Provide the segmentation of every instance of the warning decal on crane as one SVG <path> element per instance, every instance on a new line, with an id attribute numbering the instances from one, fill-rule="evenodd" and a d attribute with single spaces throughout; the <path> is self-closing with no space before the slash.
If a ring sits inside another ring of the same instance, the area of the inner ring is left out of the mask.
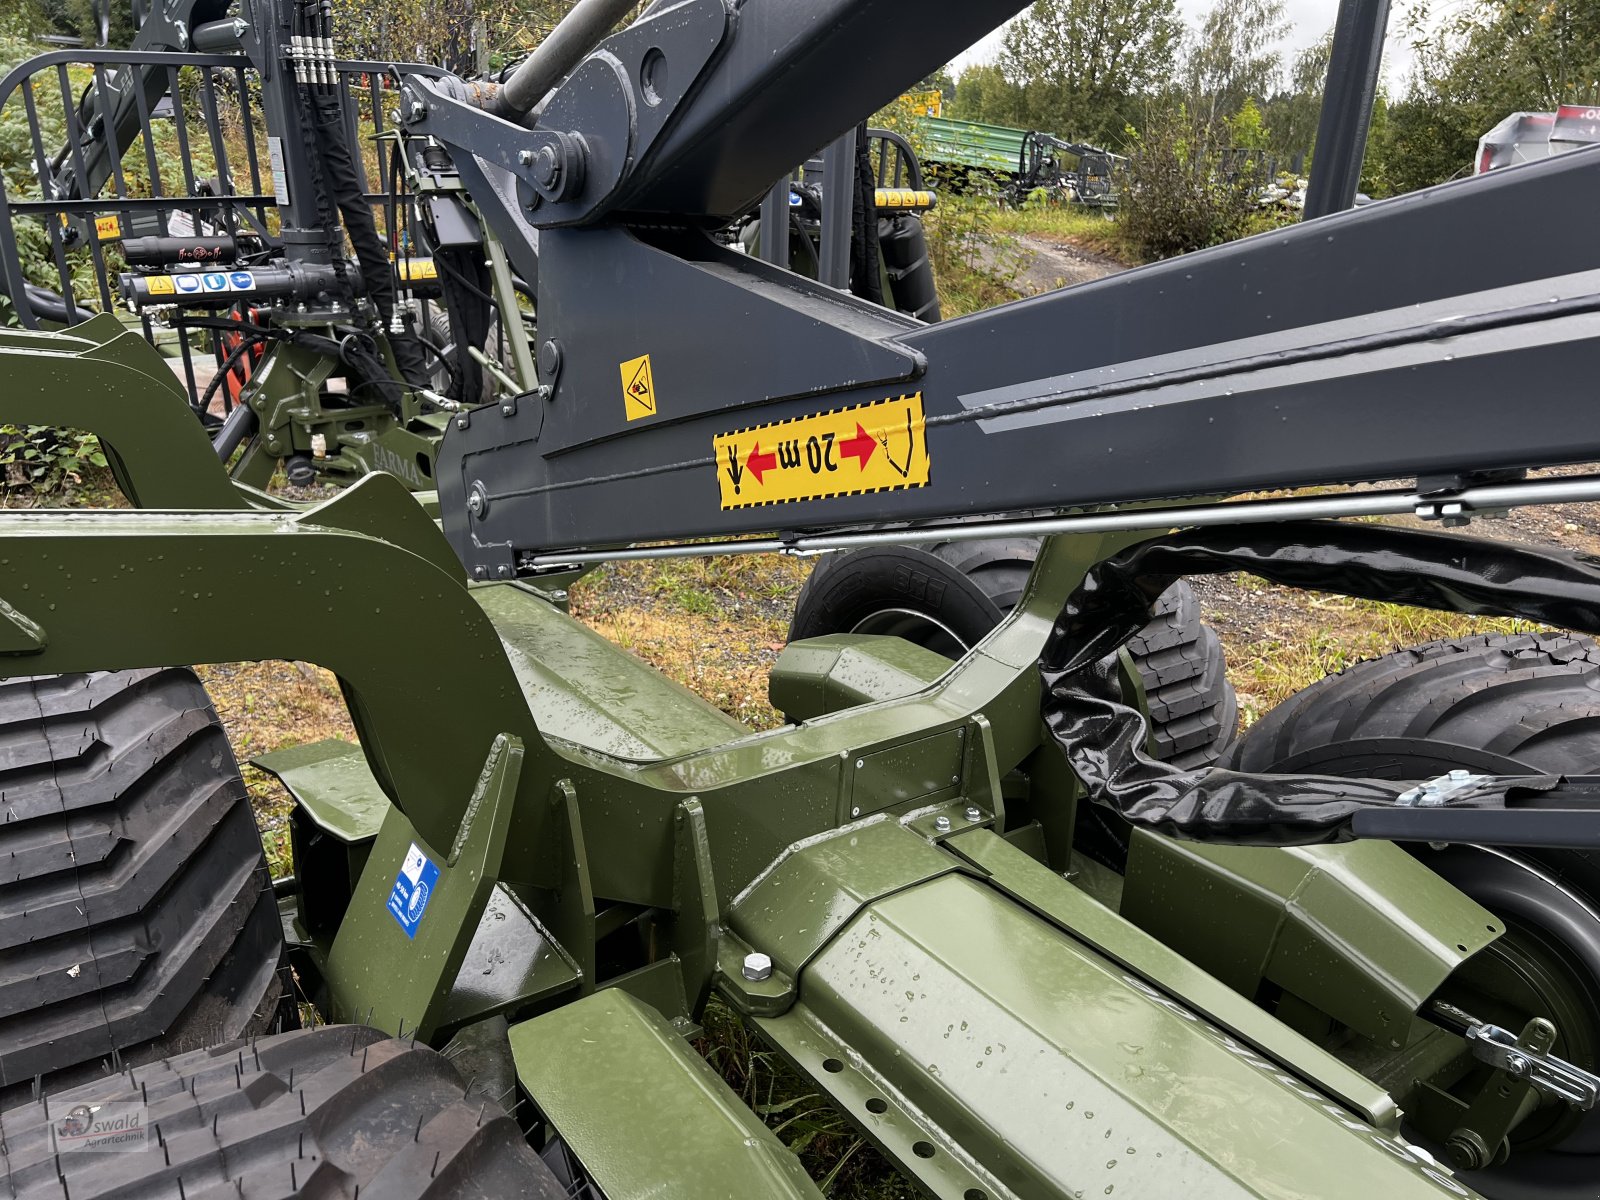
<path id="1" fill-rule="evenodd" d="M 921 487 L 929 483 L 929 466 L 921 392 L 909 395 L 731 432 L 713 438 L 722 510 Z"/>
<path id="2" fill-rule="evenodd" d="M 620 363 L 620 371 L 626 417 L 630 421 L 655 415 L 657 410 L 650 356 L 646 355 Z"/>

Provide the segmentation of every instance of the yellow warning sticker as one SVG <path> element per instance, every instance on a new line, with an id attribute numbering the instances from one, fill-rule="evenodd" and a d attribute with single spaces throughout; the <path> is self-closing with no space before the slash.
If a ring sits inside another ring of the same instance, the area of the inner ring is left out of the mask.
<path id="1" fill-rule="evenodd" d="M 656 415 L 657 410 L 650 355 L 646 355 L 620 363 L 621 382 L 627 421 L 631 421 Z"/>
<path id="2" fill-rule="evenodd" d="M 439 274 L 435 261 L 431 258 L 401 258 L 397 264 L 399 277 L 404 282 L 416 282 L 438 280 Z"/>
<path id="3" fill-rule="evenodd" d="M 175 286 L 171 275 L 148 276 L 146 280 L 148 294 L 155 295 L 168 295 L 175 294 Z"/>
<path id="4" fill-rule="evenodd" d="M 120 223 L 116 215 L 110 215 L 95 218 L 95 228 L 97 236 L 100 240 L 115 240 L 121 236 Z"/>
<path id="5" fill-rule="evenodd" d="M 723 510 L 920 487 L 929 483 L 930 463 L 926 442 L 922 394 L 918 393 L 727 433 L 714 438 L 721 506 Z"/>

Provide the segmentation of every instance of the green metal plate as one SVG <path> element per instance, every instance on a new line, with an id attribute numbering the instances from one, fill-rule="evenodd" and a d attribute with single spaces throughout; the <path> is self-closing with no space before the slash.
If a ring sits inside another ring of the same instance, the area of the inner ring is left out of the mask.
<path id="1" fill-rule="evenodd" d="M 375 838 L 391 805 L 373 776 L 361 746 L 339 740 L 331 739 L 262 754 L 250 760 L 253 765 L 277 777 L 315 825 L 344 843 L 356 843 Z"/>
<path id="2" fill-rule="evenodd" d="M 570 618 L 533 589 L 516 583 L 472 588 L 471 595 L 493 622 L 542 733 L 621 759 L 652 760 L 673 758 L 728 743 L 749 734 L 749 729 L 640 660 L 620 651 L 612 642 Z"/>
<path id="3" fill-rule="evenodd" d="M 1173 999 L 980 881 L 961 875 L 947 875 L 874 902 L 804 970 L 800 1003 L 783 1017 L 758 1019 L 758 1025 L 935 1195 L 1001 1197 L 1304 1197 L 1396 1200 L 1471 1194 L 1392 1134 L 1368 1125 Z"/>
<path id="4" fill-rule="evenodd" d="M 1491 914 L 1395 845 L 1376 841 L 1288 849 L 1200 845 L 1140 833 L 1133 839 L 1121 913 L 1246 996 L 1254 997 L 1265 979 L 1383 1045 L 1398 1047 L 1408 1035 L 1414 1014 L 1462 962 L 1498 937 L 1499 923 Z M 1227 923 L 1213 920 L 1219 910 L 1231 914 Z"/>
<path id="5" fill-rule="evenodd" d="M 1246 1044 L 1317 1086 L 1371 1123 L 1392 1128 L 1398 1123 L 1398 1112 L 1391 1097 L 1379 1087 L 1147 933 L 987 830 L 974 830 L 953 837 L 945 844 L 989 873 L 991 883 L 1139 977 L 1175 997 Z"/>
<path id="6" fill-rule="evenodd" d="M 519 1081 L 603 1191 L 611 1200 L 818 1200 L 820 1195 L 799 1162 L 657 1012 L 623 991 L 608 989 L 512 1028 L 510 1038 Z"/>
<path id="7" fill-rule="evenodd" d="M 871 900 L 959 868 L 959 862 L 890 818 L 879 818 L 811 840 L 784 856 L 737 900 L 728 917 L 728 926 L 746 942 L 770 954 L 779 973 L 793 977 L 832 936 Z"/>
<path id="8" fill-rule="evenodd" d="M 917 693 L 949 671 L 953 660 L 899 637 L 877 635 L 837 634 L 791 642 L 782 652 L 769 677 L 769 698 L 773 706 L 793 720 L 803 720 L 872 702 L 899 698 Z"/>

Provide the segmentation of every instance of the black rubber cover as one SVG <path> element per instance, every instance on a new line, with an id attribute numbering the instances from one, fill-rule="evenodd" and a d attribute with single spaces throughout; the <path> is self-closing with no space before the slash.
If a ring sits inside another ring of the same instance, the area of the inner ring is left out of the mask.
<path id="1" fill-rule="evenodd" d="M 1600 629 L 1600 572 L 1591 560 L 1565 550 L 1528 548 L 1458 536 L 1333 521 L 1195 529 L 1139 544 L 1096 566 L 1068 600 L 1041 657 L 1045 724 L 1092 798 L 1134 823 L 1174 836 L 1247 844 L 1284 845 L 1349 840 L 1356 813 L 1393 809 L 1404 783 L 1305 775 L 1248 775 L 1220 768 L 1186 772 L 1145 755 L 1145 719 L 1121 697 L 1113 654 L 1148 620 L 1152 603 L 1178 576 L 1243 571 L 1290 586 L 1468 613 L 1520 616 L 1552 625 L 1591 631 Z M 1488 783 L 1450 799 L 1445 810 L 1515 808 L 1517 797 L 1554 788 L 1557 776 L 1531 776 Z"/>
<path id="2" fill-rule="evenodd" d="M 143 670 L 9 680 L 0 685 L 0 1104 L 30 1094 L 35 1075 L 49 1089 L 99 1075 L 113 1051 L 136 1063 L 268 1028 L 280 1018 L 282 931 L 257 828 L 231 749 L 199 680 L 188 670 Z"/>
<path id="3" fill-rule="evenodd" d="M 176 1057 L 47 1098 L 49 1107 L 35 1102 L 0 1114 L 5 1132 L 0 1167 L 18 1200 L 146 1197 L 159 1198 L 303 1197 L 390 1200 L 429 1197 L 475 1200 L 561 1200 L 565 1194 L 511 1119 L 495 1103 L 465 1089 L 456 1069 L 439 1053 L 359 1026 L 325 1026 L 226 1044 Z M 78 1106 L 143 1105 L 147 1115 L 147 1149 L 128 1153 L 52 1153 L 48 1121 L 61 1122 Z"/>

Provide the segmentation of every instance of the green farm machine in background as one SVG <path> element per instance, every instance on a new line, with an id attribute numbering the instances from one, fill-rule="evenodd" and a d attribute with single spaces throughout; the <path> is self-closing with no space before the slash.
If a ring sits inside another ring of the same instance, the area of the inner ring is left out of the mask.
<path id="1" fill-rule="evenodd" d="M 230 479 L 167 361 L 108 313 L 60 331 L 0 329 L 0 417 L 98 433 L 130 510 L 0 512 L 0 1169 L 10 1196 L 817 1197 L 818 1184 L 691 1044 L 713 994 L 926 1195 L 952 1200 L 1098 1196 L 1574 1198 L 1595 1193 L 1600 1092 L 1600 755 L 1593 733 L 1600 571 L 1585 557 L 1344 518 L 1407 512 L 1453 525 L 1514 506 L 1600 500 L 1600 478 L 1527 471 L 1600 459 L 1590 395 L 1600 358 L 1600 243 L 1569 236 L 1591 218 L 1600 151 L 1585 150 L 1350 212 L 1386 6 L 1344 0 L 1308 210 L 1324 219 L 960 319 L 933 323 L 845 288 L 888 274 L 841 251 L 822 203 L 815 279 L 774 262 L 794 247 L 787 173 L 826 146 L 819 188 L 868 207 L 847 129 L 1012 14 L 1021 4 L 884 0 L 662 0 L 617 32 L 630 2 L 583 0 L 531 58 L 495 85 L 395 67 L 400 144 L 421 146 L 533 294 L 537 385 L 511 374 L 493 403 L 440 409 L 436 522 L 392 472 L 374 471 L 315 507 L 285 508 Z M 789 724 L 753 733 L 565 614 L 561 585 L 587 563 L 707 554 L 848 551 L 817 570 L 770 689 Z M 1182 577 L 1245 571 L 1284 585 L 1529 620 L 1580 633 L 1480 639 L 1401 652 L 1311 687 L 1233 743 L 1234 710 Z M 361 743 L 304 745 L 263 759 L 293 793 L 294 877 L 269 881 L 236 765 L 189 663 L 306 659 L 335 672 Z M 315 8 L 248 2 L 203 17 L 279 50 L 218 63 L 329 84 Z M 336 273 L 315 337 L 341 330 L 357 292 Z M 300 245 L 302 281 L 334 251 L 326 231 Z M 783 236 L 730 237 L 759 206 Z M 1490 260 L 1472 252 L 1487 228 L 1515 243 Z"/>
<path id="2" fill-rule="evenodd" d="M 973 179 L 989 180 L 1007 202 L 1019 207 L 1030 200 L 1053 204 L 1074 204 L 1107 211 L 1116 207 L 1125 158 L 1102 148 L 1063 139 L 1045 131 L 1019 129 L 928 114 L 917 119 L 925 159 L 944 177 L 969 187 Z"/>

